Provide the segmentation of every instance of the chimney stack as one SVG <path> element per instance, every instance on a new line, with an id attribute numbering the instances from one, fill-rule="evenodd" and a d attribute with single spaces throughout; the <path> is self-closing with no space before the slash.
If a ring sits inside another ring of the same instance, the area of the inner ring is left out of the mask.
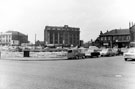
<path id="1" fill-rule="evenodd" d="M 131 23 L 129 21 L 129 29 L 131 27 Z"/>
<path id="2" fill-rule="evenodd" d="M 132 23 L 132 27 L 134 25 L 133 21 Z"/>

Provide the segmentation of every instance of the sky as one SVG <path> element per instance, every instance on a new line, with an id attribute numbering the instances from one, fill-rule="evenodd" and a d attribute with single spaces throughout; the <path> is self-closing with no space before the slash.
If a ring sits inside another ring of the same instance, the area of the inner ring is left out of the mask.
<path id="1" fill-rule="evenodd" d="M 29 37 L 28 36 L 29 41 L 34 42 L 35 40 L 35 33 L 37 35 L 36 40 L 40 40 L 43 41 L 44 39 L 44 32 L 45 26 L 61 26 L 68 25 L 71 27 L 79 27 L 80 29 L 80 40 L 84 40 L 84 42 L 90 41 L 91 39 L 95 40 L 99 35 L 101 30 L 104 34 L 104 32 L 109 31 L 113 29 L 120 29 L 128 28 L 129 26 L 129 22 L 135 22 L 135 10 L 134 12 L 135 4 L 134 6 L 135 0 L 0 0 L 0 32 L 5 32 L 9 30 L 18 31 L 28 35 Z"/>

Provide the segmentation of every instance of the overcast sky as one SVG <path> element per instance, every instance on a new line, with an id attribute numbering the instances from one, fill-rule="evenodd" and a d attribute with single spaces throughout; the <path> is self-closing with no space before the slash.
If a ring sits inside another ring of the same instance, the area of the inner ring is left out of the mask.
<path id="1" fill-rule="evenodd" d="M 95 40 L 98 36 L 101 30 L 105 32 L 108 30 L 123 28 L 129 28 L 128 24 L 130 20 L 131 21 L 135 22 L 135 0 L 0 0 L 0 32 L 4 32 L 10 30 L 19 31 L 25 34 L 29 34 L 29 40 L 33 42 L 35 38 L 35 34 L 37 34 L 37 40 L 39 40 L 43 41 L 44 39 L 44 29 L 46 25 L 53 26 L 61 26 L 68 25 L 72 27 L 79 27 L 81 32 L 80 33 L 80 39 L 86 41 L 84 42 L 91 40 L 89 39 L 93 39 Z"/>

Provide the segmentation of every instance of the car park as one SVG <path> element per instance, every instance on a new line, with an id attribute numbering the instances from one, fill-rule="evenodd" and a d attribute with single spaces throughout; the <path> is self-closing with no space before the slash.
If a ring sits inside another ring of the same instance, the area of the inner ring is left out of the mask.
<path id="1" fill-rule="evenodd" d="M 128 51 L 123 54 L 125 62 L 126 61 L 128 61 L 128 59 L 135 59 L 135 47 L 131 48 L 129 48 Z"/>

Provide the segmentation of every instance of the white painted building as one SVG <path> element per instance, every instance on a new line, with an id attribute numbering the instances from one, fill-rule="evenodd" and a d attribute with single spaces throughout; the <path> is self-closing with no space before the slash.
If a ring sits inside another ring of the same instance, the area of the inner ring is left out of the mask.
<path id="1" fill-rule="evenodd" d="M 1 33 L 0 36 L 0 44 L 5 45 L 10 45 L 12 41 L 12 33 Z"/>
<path id="2" fill-rule="evenodd" d="M 23 43 L 28 43 L 28 36 L 16 31 L 9 31 L 5 33 L 2 33 L 1 31 L 0 36 L 0 45 L 21 45 Z"/>

